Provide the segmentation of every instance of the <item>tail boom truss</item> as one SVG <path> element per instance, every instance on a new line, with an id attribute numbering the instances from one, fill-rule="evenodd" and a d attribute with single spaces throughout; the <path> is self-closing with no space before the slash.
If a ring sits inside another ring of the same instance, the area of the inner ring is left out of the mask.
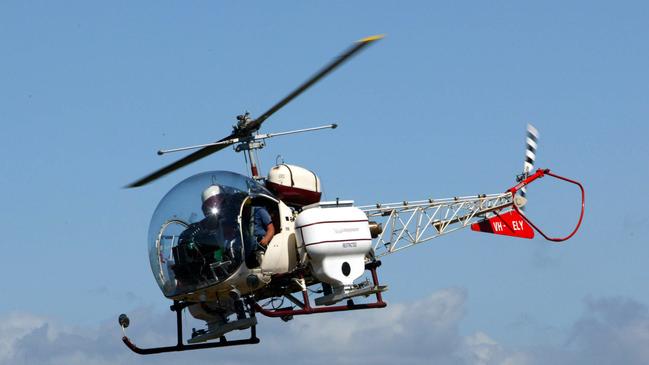
<path id="1" fill-rule="evenodd" d="M 358 207 L 366 213 L 370 220 L 380 221 L 383 225 L 383 229 L 376 239 L 374 245 L 375 257 L 381 257 L 430 240 L 466 227 L 484 218 L 487 214 L 510 208 L 514 203 L 514 194 L 508 192 L 497 194 L 460 197 L 436 200 L 431 199 L 418 201 L 370 205 Z"/>
<path id="2" fill-rule="evenodd" d="M 572 237 L 580 227 L 584 215 L 585 199 L 585 192 L 583 186 L 577 181 L 551 173 L 549 169 L 538 169 L 534 174 L 525 174 L 519 183 L 505 192 L 498 194 L 470 196 L 435 200 L 406 201 L 398 203 L 378 204 L 358 207 L 367 215 L 369 220 L 384 224 L 383 228 L 377 236 L 373 247 L 375 257 L 381 257 L 461 229 L 493 216 L 511 212 L 515 216 L 522 219 L 547 240 L 554 242 L 562 242 Z M 568 236 L 556 238 L 548 236 L 524 215 L 521 209 L 527 200 L 516 194 L 527 185 L 544 176 L 550 176 L 559 180 L 575 185 L 579 188 L 581 197 L 581 210 L 578 221 L 574 229 Z"/>

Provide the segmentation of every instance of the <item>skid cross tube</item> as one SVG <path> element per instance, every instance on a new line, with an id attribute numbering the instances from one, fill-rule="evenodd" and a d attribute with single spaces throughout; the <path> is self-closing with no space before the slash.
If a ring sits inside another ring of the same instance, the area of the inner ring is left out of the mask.
<path id="1" fill-rule="evenodd" d="M 172 346 L 149 348 L 140 348 L 133 343 L 125 334 L 122 338 L 122 340 L 129 349 L 138 354 L 145 355 L 201 349 L 224 347 L 259 343 L 260 339 L 256 337 L 256 326 L 253 325 L 250 330 L 250 338 L 239 340 L 227 340 L 223 335 L 218 342 L 210 342 L 206 343 L 185 345 L 183 342 L 182 319 L 182 310 L 193 303 L 174 301 L 174 304 L 169 308 L 176 313 L 177 335 L 177 344 Z"/>
<path id="2" fill-rule="evenodd" d="M 550 237 L 547 235 L 532 222 L 519 208 L 516 204 L 512 204 L 517 213 L 540 234 L 547 240 L 558 243 L 570 239 L 579 229 L 583 219 L 585 208 L 585 191 L 581 183 L 576 181 L 553 173 L 548 169 L 538 169 L 535 173 L 529 176 L 515 186 L 509 189 L 509 191 L 513 196 L 521 189 L 535 180 L 543 177 L 547 175 L 555 178 L 578 186 L 581 193 L 581 209 L 578 221 L 575 227 L 570 234 L 564 237 Z"/>
<path id="3" fill-rule="evenodd" d="M 353 310 L 380 308 L 386 307 L 387 303 L 383 301 L 381 291 L 375 293 L 376 298 L 376 302 L 372 303 L 354 304 L 350 299 L 346 305 L 319 307 L 315 307 L 311 306 L 307 289 L 303 288 L 302 292 L 303 298 L 303 302 L 298 306 L 302 309 L 285 309 L 271 310 L 265 309 L 255 302 L 254 306 L 257 311 L 268 317 L 281 317 L 319 313 L 335 312 Z M 379 286 L 378 276 L 376 270 L 381 263 L 380 261 L 370 263 L 366 264 L 366 268 L 371 272 L 373 283 L 375 287 Z"/>

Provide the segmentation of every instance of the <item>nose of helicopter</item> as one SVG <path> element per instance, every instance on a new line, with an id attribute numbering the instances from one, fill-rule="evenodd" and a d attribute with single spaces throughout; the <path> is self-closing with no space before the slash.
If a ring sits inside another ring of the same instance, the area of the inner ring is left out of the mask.
<path id="1" fill-rule="evenodd" d="M 160 202 L 154 213 L 149 227 L 148 248 L 151 268 L 155 278 L 164 295 L 169 298 L 195 291 L 199 287 L 220 283 L 232 275 L 244 262 L 246 254 L 247 241 L 252 239 L 245 229 L 241 229 L 239 217 L 244 203 L 248 197 L 263 194 L 271 195 L 263 186 L 248 177 L 231 172 L 213 171 L 195 175 L 181 182 L 169 191 Z"/>

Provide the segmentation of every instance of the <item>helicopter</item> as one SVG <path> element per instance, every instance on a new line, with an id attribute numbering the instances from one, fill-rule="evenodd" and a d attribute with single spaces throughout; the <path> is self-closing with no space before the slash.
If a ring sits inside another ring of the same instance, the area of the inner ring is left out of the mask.
<path id="1" fill-rule="evenodd" d="M 570 238 L 579 230 L 584 214 L 585 192 L 581 183 L 544 169 L 533 171 L 539 132 L 529 124 L 527 130 L 527 147 L 523 171 L 515 185 L 500 193 L 358 206 L 351 200 L 321 201 L 322 189 L 319 176 L 307 168 L 278 162 L 264 177 L 259 174 L 257 151 L 265 147 L 266 140 L 276 137 L 336 128 L 335 124 L 276 133 L 260 133 L 259 129 L 269 117 L 331 72 L 383 36 L 377 35 L 359 40 L 260 116 L 253 119 L 248 112 L 239 115 L 230 135 L 211 143 L 158 151 L 158 155 L 196 149 L 192 153 L 126 186 L 130 188 L 140 187 L 198 160 L 230 146 L 245 154 L 250 176 L 228 171 L 206 171 L 187 178 L 172 188 L 162 199 L 153 213 L 148 232 L 148 254 L 153 275 L 164 296 L 174 302 L 169 308 L 176 313 L 177 341 L 175 345 L 140 349 L 126 334 L 131 319 L 122 313 L 117 320 L 123 332 L 122 340 L 129 349 L 143 355 L 260 343 L 256 333 L 257 314 L 289 321 L 296 316 L 387 307 L 382 294 L 389 288 L 379 282 L 378 271 L 382 257 L 468 227 L 475 231 L 531 239 L 536 231 L 549 241 L 561 242 Z M 581 212 L 575 228 L 565 237 L 549 237 L 525 215 L 526 186 L 546 176 L 576 185 L 581 191 Z M 205 328 L 194 330 L 185 344 L 182 312 L 186 308 L 195 319 L 205 322 Z M 249 330 L 248 338 L 228 338 L 232 332 Z"/>

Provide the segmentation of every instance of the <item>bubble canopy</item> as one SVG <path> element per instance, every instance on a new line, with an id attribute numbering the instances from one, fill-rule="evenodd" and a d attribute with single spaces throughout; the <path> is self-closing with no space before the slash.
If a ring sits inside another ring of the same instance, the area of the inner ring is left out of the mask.
<path id="1" fill-rule="evenodd" d="M 273 196 L 262 185 L 250 178 L 236 173 L 224 171 L 211 171 L 195 175 L 184 180 L 171 189 L 159 203 L 151 219 L 148 234 L 148 249 L 151 268 L 154 276 L 163 293 L 167 298 L 195 291 L 203 287 L 218 283 L 230 277 L 242 264 L 251 245 L 251 237 L 247 229 L 242 230 L 239 224 L 239 217 L 248 198 L 253 198 L 260 195 Z"/>

